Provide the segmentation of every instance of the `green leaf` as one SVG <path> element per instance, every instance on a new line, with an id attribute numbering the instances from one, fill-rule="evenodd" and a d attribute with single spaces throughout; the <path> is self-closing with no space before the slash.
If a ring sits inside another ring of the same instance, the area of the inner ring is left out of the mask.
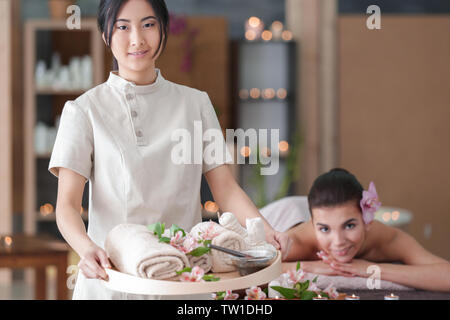
<path id="1" fill-rule="evenodd" d="M 271 286 L 272 289 L 280 293 L 284 298 L 288 299 L 292 299 L 297 298 L 296 291 L 295 289 L 286 288 L 281 286 Z"/>
<path id="2" fill-rule="evenodd" d="M 220 279 L 221 278 L 214 276 L 216 275 L 211 274 L 209 275 L 205 275 L 201 278 L 204 280 L 210 282 L 219 281 Z"/>
<path id="3" fill-rule="evenodd" d="M 302 283 L 301 282 L 300 289 L 301 287 L 300 291 L 302 292 L 307 291 L 309 287 L 309 283 L 310 281 L 308 280 L 306 281 Z"/>
<path id="4" fill-rule="evenodd" d="M 157 222 L 157 223 L 149 225 L 147 228 L 160 238 L 162 238 L 161 237 L 165 230 L 165 224 L 163 223 Z"/>
<path id="5" fill-rule="evenodd" d="M 315 292 L 311 291 L 306 291 L 302 292 L 302 293 L 300 297 L 301 300 L 312 300 L 314 296 L 315 297 L 318 295 Z"/>
<path id="6" fill-rule="evenodd" d="M 297 263 L 296 270 L 297 271 L 301 268 L 301 264 L 299 260 Z"/>
<path id="7" fill-rule="evenodd" d="M 216 295 L 216 299 L 214 300 L 224 300 L 226 293 L 227 292 L 223 291 L 221 292 L 217 292 Z"/>
<path id="8" fill-rule="evenodd" d="M 202 256 L 202 255 L 207 253 L 212 249 L 205 247 L 199 247 L 193 250 L 186 254 L 188 254 L 197 257 Z"/>
<path id="9" fill-rule="evenodd" d="M 185 231 L 183 229 L 178 226 L 174 224 L 173 223 L 170 229 L 171 236 L 175 236 L 175 235 L 178 231 L 182 231 L 183 237 L 187 236 L 186 235 Z"/>
<path id="10" fill-rule="evenodd" d="M 161 237 L 159 240 L 159 242 L 167 243 L 171 243 L 170 242 L 171 239 L 166 237 Z"/>
<path id="11" fill-rule="evenodd" d="M 316 283 L 318 279 L 318 276 L 317 276 L 311 281 L 314 283 Z"/>
<path id="12" fill-rule="evenodd" d="M 188 267 L 185 268 L 179 271 L 176 271 L 176 274 L 179 275 L 180 275 L 185 272 L 191 272 L 192 270 L 192 268 Z"/>

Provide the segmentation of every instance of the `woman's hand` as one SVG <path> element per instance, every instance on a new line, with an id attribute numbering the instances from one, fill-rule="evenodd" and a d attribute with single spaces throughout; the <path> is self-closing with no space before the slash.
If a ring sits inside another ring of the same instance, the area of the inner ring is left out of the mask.
<path id="1" fill-rule="evenodd" d="M 282 260 L 284 260 L 288 255 L 291 246 L 293 241 L 292 240 L 287 233 L 283 233 L 272 230 L 266 233 L 266 238 L 267 242 L 273 245 L 276 249 L 281 251 L 282 255 Z"/>
<path id="2" fill-rule="evenodd" d="M 111 268 L 109 260 L 106 253 L 103 249 L 93 243 L 84 253 L 78 265 L 81 270 L 86 278 L 96 279 L 100 279 L 108 281 L 108 276 L 105 270 L 107 268 Z"/>
<path id="3" fill-rule="evenodd" d="M 301 262 L 301 267 L 303 270 L 305 272 L 324 275 L 331 276 L 336 276 L 353 277 L 353 274 L 343 271 L 332 268 L 329 264 L 324 262 L 325 261 L 304 261 L 306 262 Z"/>
<path id="4" fill-rule="evenodd" d="M 355 259 L 348 263 L 342 263 L 335 261 L 334 261 L 329 264 L 332 269 L 338 272 L 343 272 L 347 273 L 352 274 L 355 276 L 363 277 L 365 278 L 369 277 L 372 273 L 367 273 L 368 266 L 375 265 L 375 263 L 360 259 Z"/>

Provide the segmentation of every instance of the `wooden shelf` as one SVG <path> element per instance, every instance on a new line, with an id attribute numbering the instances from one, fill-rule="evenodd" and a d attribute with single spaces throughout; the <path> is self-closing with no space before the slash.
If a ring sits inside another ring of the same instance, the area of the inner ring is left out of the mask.
<path id="1" fill-rule="evenodd" d="M 93 82 L 95 86 L 105 81 L 104 61 L 105 53 L 105 47 L 95 19 L 81 19 L 81 30 L 69 30 L 66 25 L 65 20 L 35 19 L 25 21 L 24 28 L 24 104 L 25 108 L 24 115 L 24 233 L 33 234 L 37 231 L 36 225 L 38 221 L 57 221 L 54 213 L 43 217 L 36 206 L 37 200 L 37 189 L 41 187 L 37 185 L 37 174 L 52 174 L 48 172 L 37 172 L 36 159 L 50 159 L 51 153 L 37 154 L 34 148 L 34 132 L 36 124 L 37 104 L 37 97 L 45 95 L 54 97 L 53 104 L 52 117 L 60 113 L 67 99 L 82 95 L 86 90 L 56 90 L 52 88 L 36 88 L 35 75 L 37 57 L 37 49 L 43 46 L 49 46 L 45 52 L 60 52 L 63 63 L 73 56 L 89 55 L 92 59 Z M 51 43 L 37 43 L 38 39 L 37 32 L 45 31 L 52 32 Z M 86 211 L 82 216 L 84 221 L 88 221 Z"/>

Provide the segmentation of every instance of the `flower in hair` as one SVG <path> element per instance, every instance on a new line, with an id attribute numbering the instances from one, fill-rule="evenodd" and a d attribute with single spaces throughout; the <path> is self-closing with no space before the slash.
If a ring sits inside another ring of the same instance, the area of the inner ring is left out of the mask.
<path id="1" fill-rule="evenodd" d="M 365 189 L 363 192 L 363 196 L 360 202 L 360 204 L 362 211 L 363 219 L 366 224 L 370 223 L 374 219 L 375 213 L 379 208 L 381 205 L 381 203 L 378 198 L 377 192 L 375 186 L 373 182 L 371 182 L 367 191 Z"/>

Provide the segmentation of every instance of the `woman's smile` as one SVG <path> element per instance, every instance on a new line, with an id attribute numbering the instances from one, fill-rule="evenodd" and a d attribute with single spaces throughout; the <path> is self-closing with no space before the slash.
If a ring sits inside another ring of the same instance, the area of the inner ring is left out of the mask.
<path id="1" fill-rule="evenodd" d="M 146 56 L 149 51 L 150 50 L 140 50 L 142 51 L 138 51 L 134 52 L 128 54 L 131 56 L 137 58 L 141 58 L 145 56 Z"/>

